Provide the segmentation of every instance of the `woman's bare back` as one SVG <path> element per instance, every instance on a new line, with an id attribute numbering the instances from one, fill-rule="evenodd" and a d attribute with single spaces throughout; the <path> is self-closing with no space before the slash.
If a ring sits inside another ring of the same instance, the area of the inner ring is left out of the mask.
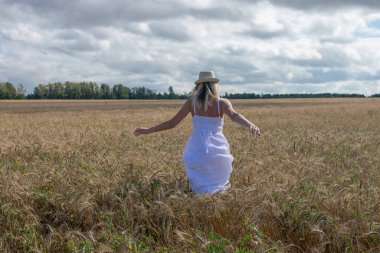
<path id="1" fill-rule="evenodd" d="M 194 109 L 194 101 L 192 101 L 192 103 L 191 112 L 192 116 L 197 115 L 197 116 L 216 117 L 221 117 L 223 116 L 221 108 L 221 100 L 219 99 L 213 99 L 208 105 L 207 111 L 205 111 L 203 105 L 202 108 L 198 107 L 195 108 L 196 112 L 195 114 Z M 218 111 L 218 107 L 219 105 L 219 109 Z M 219 102 L 217 101 L 219 100 Z"/>

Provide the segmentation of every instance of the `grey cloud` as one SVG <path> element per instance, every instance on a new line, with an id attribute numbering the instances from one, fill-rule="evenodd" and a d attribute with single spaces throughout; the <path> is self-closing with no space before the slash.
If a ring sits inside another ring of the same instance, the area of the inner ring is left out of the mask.
<path id="1" fill-rule="evenodd" d="M 321 43 L 326 43 L 343 44 L 349 44 L 355 41 L 355 38 L 353 36 L 347 37 L 335 37 L 329 36 L 323 37 L 323 36 L 319 38 L 319 39 Z"/>
<path id="2" fill-rule="evenodd" d="M 6 7 L 17 7 L 22 10 L 26 9 L 35 15 L 40 17 L 44 17 L 46 21 L 45 25 L 49 26 L 53 24 L 57 27 L 77 27 L 81 28 L 99 26 L 120 26 L 124 22 L 131 22 L 165 20 L 187 16 L 191 16 L 204 19 L 227 19 L 236 20 L 240 18 L 242 14 L 238 11 L 225 7 L 211 7 L 203 9 L 190 8 L 179 1 L 161 2 L 157 1 L 143 0 L 136 1 L 132 0 L 115 0 L 111 3 L 104 0 L 95 1 L 91 2 L 82 0 L 75 1 L 45 0 L 2 0 Z"/>
<path id="3" fill-rule="evenodd" d="M 220 78 L 220 83 L 238 84 L 236 85 L 247 83 L 263 83 L 270 82 L 269 74 L 265 71 L 260 69 L 253 64 L 245 58 L 240 56 L 226 55 L 220 55 L 218 56 L 212 55 L 202 60 L 197 67 L 201 69 L 214 69 Z"/>
<path id="4" fill-rule="evenodd" d="M 153 34 L 161 37 L 181 42 L 183 42 L 191 40 L 191 35 L 187 32 L 186 27 L 185 27 L 181 24 L 177 22 L 169 21 L 170 22 L 166 22 L 154 23 L 149 26 L 150 27 Z"/>
<path id="5" fill-rule="evenodd" d="M 127 61 L 122 65 L 118 67 L 121 68 L 124 73 L 126 72 L 130 74 L 140 74 L 151 75 L 155 73 L 165 73 L 168 69 L 168 68 L 167 64 L 163 64 L 158 61 L 149 62 L 147 61 Z"/>
<path id="6" fill-rule="evenodd" d="M 5 0 L 4 2 L 11 6 L 19 6 L 19 8 L 28 8 L 38 16 L 44 16 L 48 21 L 46 25 L 50 25 L 54 22 L 55 26 L 66 27 L 77 27 L 100 26 L 116 25 L 122 21 L 133 21 L 150 20 L 165 19 L 168 17 L 177 17 L 183 14 L 186 9 L 179 4 L 174 3 L 168 4 L 145 0 L 137 1 L 127 0 L 129 1 L 116 0 L 111 3 L 107 1 L 96 1 L 92 2 L 80 0 L 79 1 L 41 0 Z"/>
<path id="7" fill-rule="evenodd" d="M 64 41 L 55 46 L 50 47 L 58 51 L 64 52 L 70 55 L 76 55 L 76 53 L 83 52 L 89 52 L 100 49 L 95 45 L 86 40 L 75 40 L 67 41 L 68 40 Z"/>
<path id="8" fill-rule="evenodd" d="M 336 28 L 336 24 L 333 23 L 333 21 L 324 17 L 325 18 L 320 18 L 315 20 L 304 32 L 310 36 L 314 37 L 322 43 L 326 43 L 345 44 L 353 42 L 355 39 L 351 34 L 347 34 L 343 35 L 344 34 L 334 35 L 334 33 Z"/>
<path id="9" fill-rule="evenodd" d="M 263 93 L 279 93 L 279 90 L 281 90 L 280 93 L 312 93 L 329 92 L 333 92 L 326 84 L 316 83 L 280 83 L 282 84 L 273 85 L 262 87 L 263 91 Z"/>
<path id="10" fill-rule="evenodd" d="M 245 35 L 246 35 L 262 39 L 269 39 L 281 36 L 285 34 L 285 32 L 283 31 L 270 31 L 257 28 L 253 28 L 244 32 L 240 34 Z"/>
<path id="11" fill-rule="evenodd" d="M 138 75 L 143 75 L 148 77 L 155 74 L 160 73 L 165 73 L 171 69 L 172 69 L 172 62 L 168 61 L 163 61 L 160 59 L 156 59 L 154 58 L 150 60 L 136 59 L 132 54 L 129 58 L 128 53 L 120 58 L 115 54 L 113 58 L 107 57 L 102 62 L 110 69 L 114 70 L 118 72 L 123 76 Z"/>
<path id="12" fill-rule="evenodd" d="M 6 38 L 4 35 L 1 31 L 0 29 L 0 44 L 3 40 L 4 42 Z M 0 47 L 0 49 L 1 49 L 1 48 Z"/>
<path id="13" fill-rule="evenodd" d="M 304 10 L 317 9 L 335 9 L 339 8 L 358 7 L 362 7 L 373 8 L 380 9 L 380 1 L 376 0 L 363 0 L 359 1 L 355 0 L 344 0 L 346 1 L 338 0 L 320 0 L 316 1 L 308 0 L 290 0 L 286 1 L 280 0 L 268 0 L 275 5 L 280 5 L 285 7 L 289 7 Z"/>
<path id="14" fill-rule="evenodd" d="M 61 9 L 67 6 L 67 2 L 56 0 L 51 0 L 53 1 L 47 0 L 2 0 L 1 2 L 12 5 L 23 5 L 33 7 L 37 9 L 40 9 L 44 11 L 48 11 L 52 9 Z"/>
<path id="15" fill-rule="evenodd" d="M 358 43 L 360 39 L 343 26 L 343 22 L 340 16 L 330 16 L 325 13 L 330 7 L 325 0 L 320 3 L 304 3 L 300 1 L 291 1 L 287 7 L 309 10 L 314 9 L 313 18 L 307 19 L 308 12 L 297 12 L 285 9 L 284 16 L 277 14 L 278 30 L 264 29 L 267 24 L 265 18 L 260 26 L 254 26 L 256 14 L 260 15 L 261 6 L 269 13 L 277 11 L 281 1 L 273 0 L 274 6 L 255 4 L 259 1 L 234 2 L 223 0 L 209 6 L 192 6 L 190 1 L 116 0 L 111 3 L 104 0 L 87 0 L 69 1 L 47 0 L 0 0 L 0 81 L 22 82 L 31 92 L 33 85 L 43 82 L 74 80 L 90 80 L 100 82 L 124 83 L 131 86 L 145 85 L 161 91 L 166 90 L 169 85 L 166 80 L 176 85 L 175 89 L 189 91 L 200 70 L 214 70 L 221 80 L 221 86 L 245 92 L 251 90 L 276 93 L 284 91 L 301 91 L 317 92 L 326 91 L 330 84 L 333 91 L 334 82 L 358 81 L 366 85 L 380 80 L 380 73 L 376 71 L 377 56 L 364 52 L 378 50 L 374 39 L 368 38 L 373 48 L 365 48 L 366 42 Z M 337 0 L 331 0 L 335 9 L 341 6 Z M 288 20 L 288 13 L 300 16 Z M 299 20 L 309 20 L 306 24 L 298 25 Z M 366 73 L 359 73 L 356 67 L 365 69 Z M 365 18 L 360 11 L 353 16 Z M 334 33 L 335 26 L 343 33 Z M 199 38 L 207 37 L 212 44 Z M 372 86 L 368 86 L 370 91 L 376 91 Z M 318 8 L 325 8 L 322 14 Z M 30 39 L 30 34 L 35 36 L 34 40 Z M 198 38 L 196 28 L 200 29 Z"/>
<path id="16" fill-rule="evenodd" d="M 319 59 L 303 60 L 296 60 L 298 59 L 291 60 L 287 60 L 284 62 L 290 62 L 296 65 L 306 67 L 320 67 L 341 68 L 348 67 L 350 63 L 351 59 L 343 52 L 338 48 L 337 48 L 322 47 L 317 50 L 320 55 L 323 56 Z"/>
<path id="17" fill-rule="evenodd" d="M 313 75 L 309 78 L 297 78 L 297 75 L 292 81 L 292 82 L 299 83 L 323 83 L 332 82 L 345 81 L 349 79 L 350 75 L 346 70 L 340 69 L 332 69 L 328 71 L 324 71 L 323 68 L 314 68 L 307 70 Z"/>
<path id="18" fill-rule="evenodd" d="M 76 55 L 77 53 L 86 52 L 97 51 L 102 49 L 97 38 L 93 37 L 91 33 L 87 33 L 79 30 L 73 29 L 63 29 L 65 30 L 60 30 L 55 33 L 52 37 L 45 42 L 45 46 L 56 51 L 59 51 L 69 55 Z"/>
<path id="19" fill-rule="evenodd" d="M 65 40 L 78 40 L 76 39 L 80 38 L 84 36 L 77 30 L 65 29 L 58 31 L 56 35 L 55 34 L 55 38 Z"/>
<path id="20" fill-rule="evenodd" d="M 380 80 L 380 70 L 379 70 L 375 72 L 377 73 L 371 74 L 363 72 L 356 73 L 354 74 L 355 80 L 360 81 L 375 81 Z"/>
<path id="21" fill-rule="evenodd" d="M 225 20 L 236 21 L 244 19 L 243 14 L 241 10 L 227 7 L 209 7 L 211 8 L 199 9 L 193 9 L 195 8 L 190 9 L 189 14 L 194 17 L 207 20 L 208 19 Z"/>

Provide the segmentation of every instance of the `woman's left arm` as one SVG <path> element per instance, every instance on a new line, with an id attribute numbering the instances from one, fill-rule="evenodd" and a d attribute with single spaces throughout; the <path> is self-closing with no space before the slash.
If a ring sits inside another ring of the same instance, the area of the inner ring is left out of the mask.
<path id="1" fill-rule="evenodd" d="M 136 128 L 134 132 L 134 136 L 138 136 L 141 134 L 148 134 L 160 131 L 171 129 L 177 126 L 188 114 L 191 110 L 191 99 L 188 99 L 184 104 L 182 107 L 176 114 L 173 118 L 160 124 L 150 128 Z"/>

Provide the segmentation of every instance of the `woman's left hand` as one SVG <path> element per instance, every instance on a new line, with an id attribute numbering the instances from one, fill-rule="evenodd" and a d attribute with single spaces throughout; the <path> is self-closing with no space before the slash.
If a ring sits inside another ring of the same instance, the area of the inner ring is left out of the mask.
<path id="1" fill-rule="evenodd" d="M 134 132 L 134 135 L 137 136 L 141 135 L 142 134 L 148 134 L 149 132 L 149 128 L 136 128 Z"/>
<path id="2" fill-rule="evenodd" d="M 260 137 L 261 135 L 261 133 L 259 127 L 255 126 L 256 125 L 251 125 L 250 128 L 250 132 L 256 136 L 256 137 Z"/>

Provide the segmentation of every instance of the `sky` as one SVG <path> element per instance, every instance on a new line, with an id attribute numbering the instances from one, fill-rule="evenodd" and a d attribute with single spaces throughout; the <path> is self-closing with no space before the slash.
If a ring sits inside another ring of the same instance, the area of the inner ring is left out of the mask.
<path id="1" fill-rule="evenodd" d="M 22 83 L 29 93 L 39 83 L 74 81 L 91 81 L 113 85 L 121 83 L 129 87 L 145 86 L 159 92 L 167 91 L 171 85 L 177 93 L 187 92 L 192 89 L 200 71 L 213 70 L 220 81 L 220 92 L 279 93 L 320 93 L 324 92 L 355 93 L 370 95 L 380 92 L 380 1 L 374 0 L 318 0 L 291 0 L 287 1 L 275 0 L 155 0 L 0 0 L 0 82 Z"/>

